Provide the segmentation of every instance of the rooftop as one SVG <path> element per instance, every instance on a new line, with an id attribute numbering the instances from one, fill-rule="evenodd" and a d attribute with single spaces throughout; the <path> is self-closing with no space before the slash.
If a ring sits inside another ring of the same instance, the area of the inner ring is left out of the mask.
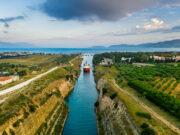
<path id="1" fill-rule="evenodd" d="M 0 78 L 0 81 L 6 81 L 12 79 L 9 77 L 2 77 L 4 78 Z"/>

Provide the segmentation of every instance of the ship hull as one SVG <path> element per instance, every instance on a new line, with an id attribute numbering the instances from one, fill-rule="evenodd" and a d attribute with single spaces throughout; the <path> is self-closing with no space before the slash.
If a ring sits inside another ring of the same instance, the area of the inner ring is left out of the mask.
<path id="1" fill-rule="evenodd" d="M 84 70 L 83 68 L 84 72 L 89 72 L 90 70 L 90 68 L 84 68 Z"/>

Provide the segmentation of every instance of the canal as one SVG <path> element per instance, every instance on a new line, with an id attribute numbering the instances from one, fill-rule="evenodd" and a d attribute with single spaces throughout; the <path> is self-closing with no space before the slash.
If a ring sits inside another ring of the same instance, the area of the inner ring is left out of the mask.
<path id="1" fill-rule="evenodd" d="M 88 54 L 87 55 L 83 57 L 83 61 L 81 67 L 81 73 L 77 81 L 76 82 L 73 92 L 67 97 L 66 102 L 70 109 L 70 111 L 64 128 L 63 135 L 98 135 L 97 130 L 96 117 L 94 105 L 98 97 L 98 93 L 96 87 L 96 85 L 94 81 L 94 78 L 92 70 L 93 70 L 92 63 L 93 56 L 92 56 Z M 91 71 L 88 73 L 84 73 L 83 70 L 83 66 L 86 61 L 90 64 L 91 68 Z"/>

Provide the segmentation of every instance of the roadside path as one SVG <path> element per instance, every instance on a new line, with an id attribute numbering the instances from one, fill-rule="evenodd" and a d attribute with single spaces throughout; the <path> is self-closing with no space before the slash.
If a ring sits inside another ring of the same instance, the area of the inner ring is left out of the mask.
<path id="1" fill-rule="evenodd" d="M 143 107 L 156 118 L 162 122 L 168 127 L 175 132 L 179 134 L 180 134 L 180 129 L 175 126 L 161 116 L 152 109 L 143 103 L 137 98 L 133 95 L 119 87 L 115 81 L 114 79 L 113 82 L 113 83 L 119 90 L 133 99 Z"/>
<path id="2" fill-rule="evenodd" d="M 31 79 L 16 85 L 7 89 L 0 91 L 0 96 L 1 96 L 14 91 L 24 87 L 25 86 L 26 86 L 31 83 L 31 82 L 40 78 L 43 76 L 44 76 L 53 71 L 57 69 L 59 67 L 55 67 L 46 72 L 38 75 L 35 77 Z"/>

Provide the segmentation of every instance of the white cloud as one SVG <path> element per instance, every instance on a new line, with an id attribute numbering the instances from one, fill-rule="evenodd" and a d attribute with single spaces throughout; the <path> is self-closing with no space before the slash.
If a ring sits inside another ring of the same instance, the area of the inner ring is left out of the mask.
<path id="1" fill-rule="evenodd" d="M 131 13 L 128 13 L 127 16 L 130 17 L 134 14 Z"/>
<path id="2" fill-rule="evenodd" d="M 152 18 L 151 21 L 156 25 L 163 25 L 161 24 L 165 23 L 157 18 Z"/>
<path id="3" fill-rule="evenodd" d="M 178 26 L 172 26 L 170 27 L 169 25 L 165 25 L 163 20 L 161 20 L 158 18 L 151 18 L 149 21 L 144 23 L 144 25 L 136 25 L 135 28 L 131 29 L 127 29 L 123 30 L 121 28 L 121 31 L 113 31 L 105 34 L 103 35 L 119 36 L 137 35 L 142 34 L 156 33 L 160 32 L 163 33 L 167 33 L 178 32 L 180 31 L 180 27 Z"/>
<path id="4" fill-rule="evenodd" d="M 141 27 L 138 25 L 136 25 L 136 29 L 139 29 Z"/>
<path id="5" fill-rule="evenodd" d="M 150 30 L 154 30 L 161 29 L 166 27 L 168 27 L 163 25 L 164 23 L 164 21 L 159 19 L 160 18 L 153 18 L 149 21 L 151 22 L 147 22 L 142 26 L 137 25 L 136 28 L 139 29 Z"/>

